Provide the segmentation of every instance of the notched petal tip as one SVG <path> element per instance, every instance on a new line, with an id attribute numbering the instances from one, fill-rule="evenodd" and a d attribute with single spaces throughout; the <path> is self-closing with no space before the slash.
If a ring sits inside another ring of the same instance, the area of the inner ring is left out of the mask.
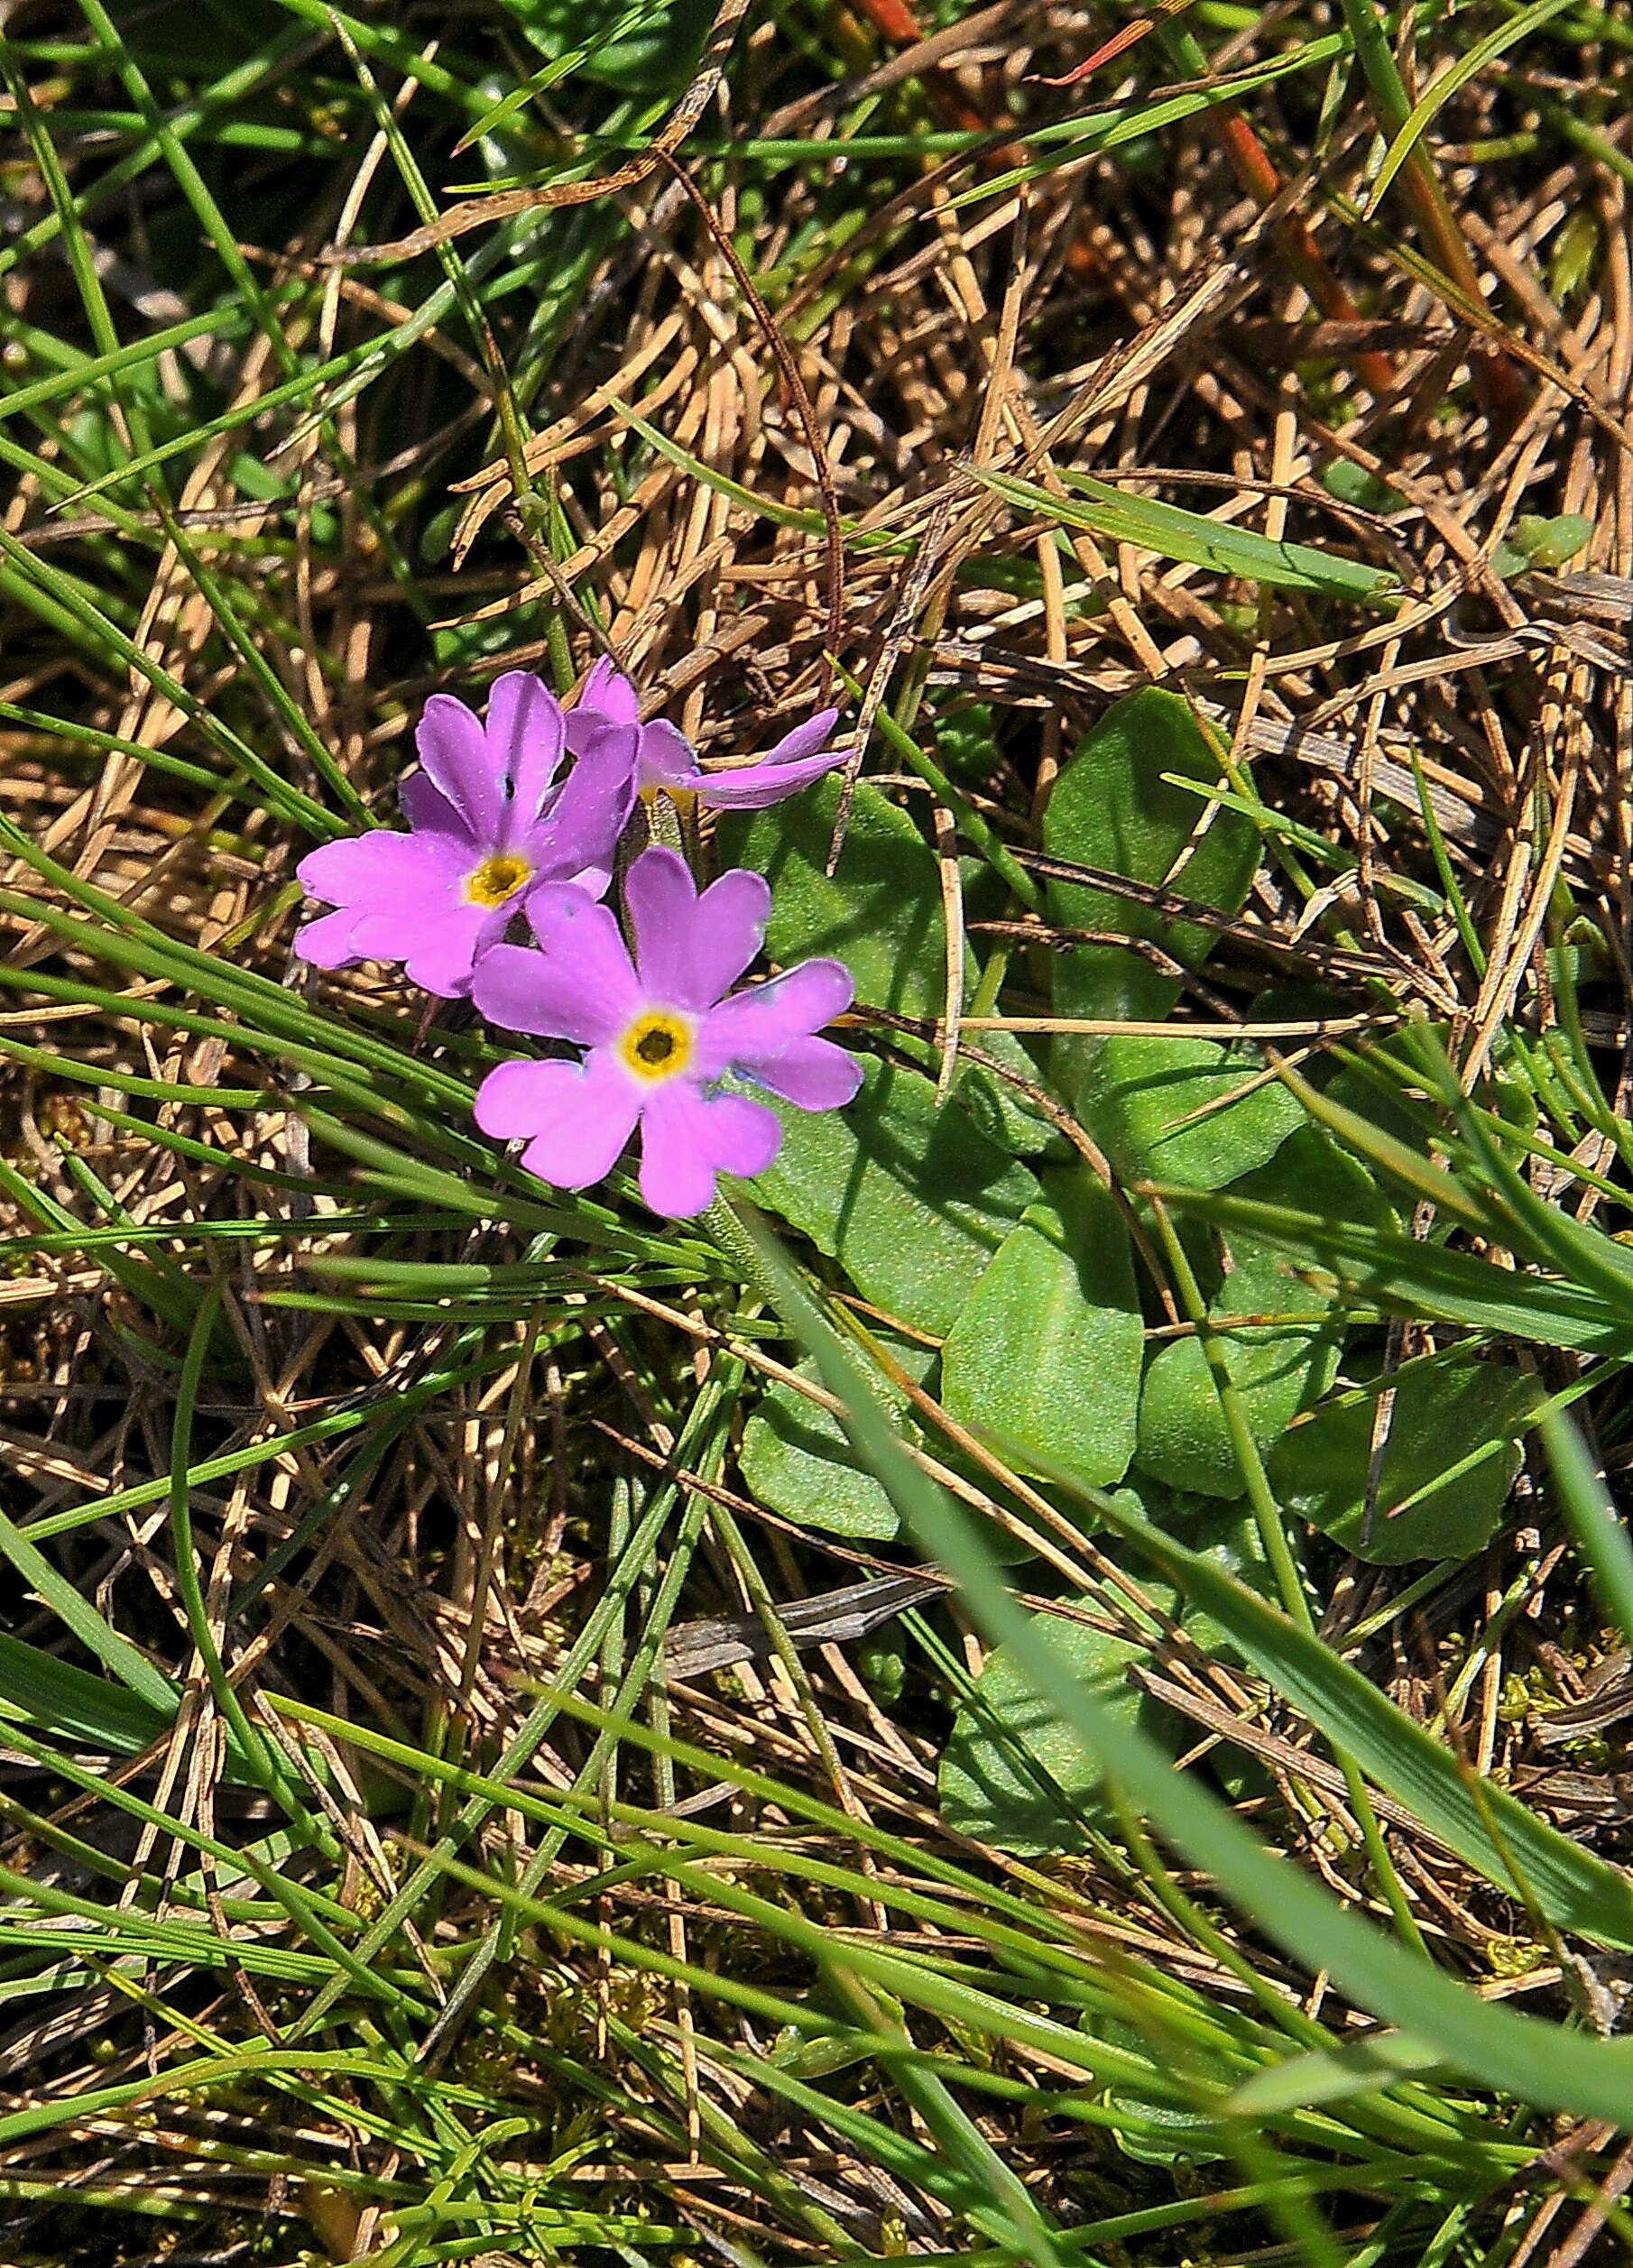
<path id="1" fill-rule="evenodd" d="M 790 1040 L 780 1049 L 757 1060 L 751 1074 L 754 1083 L 805 1111 L 812 1113 L 845 1107 L 854 1099 L 863 1082 L 863 1063 L 836 1043 L 816 1036 Z"/>
<path id="2" fill-rule="evenodd" d="M 606 910 L 590 892 L 573 880 L 552 879 L 540 883 L 527 893 L 525 903 L 526 917 L 540 946 L 547 948 L 562 941 L 576 925 L 589 924 L 597 929 L 602 926 L 595 921 L 595 912 Z"/>
<path id="3" fill-rule="evenodd" d="M 820 984 L 823 998 L 828 1002 L 825 1023 L 844 1013 L 852 1006 L 855 993 L 855 977 L 846 963 L 834 957 L 821 956 L 798 964 L 789 974 L 805 972 L 805 982 L 814 990 Z"/>
<path id="4" fill-rule="evenodd" d="M 296 933 L 291 947 L 295 954 L 313 967 L 336 971 L 358 964 L 364 956 L 354 951 L 350 940 L 358 917 L 353 909 L 342 908 L 320 916 L 304 924 Z"/>
<path id="5" fill-rule="evenodd" d="M 643 1199 L 656 1212 L 672 1218 L 691 1218 L 706 1210 L 714 1199 L 719 1172 L 747 1179 L 765 1170 L 777 1156 L 782 1131 L 775 1113 L 763 1104 L 740 1095 L 706 1095 L 689 1082 L 677 1081 L 649 1100 L 642 1119 L 640 1184 Z"/>
<path id="6" fill-rule="evenodd" d="M 515 1060 L 496 1066 L 479 1089 L 475 1110 L 479 1127 L 497 1139 L 528 1139 L 521 1160 L 527 1169 L 558 1186 L 580 1189 L 604 1178 L 612 1169 L 633 1129 L 640 1112 L 640 1100 L 627 1076 L 604 1055 L 596 1051 L 584 1062 Z"/>
<path id="7" fill-rule="evenodd" d="M 580 692 L 576 707 L 579 714 L 594 710 L 616 722 L 633 724 L 639 722 L 639 696 L 631 680 L 620 670 L 612 657 L 602 657 L 593 666 Z"/>
<path id="8" fill-rule="evenodd" d="M 416 746 L 422 766 L 435 786 L 457 812 L 475 840 L 497 842 L 508 791 L 503 752 L 491 745 L 485 728 L 464 700 L 440 692 L 427 699 L 416 733 Z"/>
<path id="9" fill-rule="evenodd" d="M 687 899 L 696 899 L 698 893 L 690 865 L 679 852 L 669 845 L 655 843 L 643 849 L 631 865 L 628 881 L 637 881 L 638 877 L 650 876 L 674 889 Z"/>
<path id="10" fill-rule="evenodd" d="M 506 1141 L 532 1134 L 536 1124 L 536 1107 L 531 1098 L 538 1065 L 523 1059 L 512 1059 L 500 1064 L 485 1075 L 474 1099 L 473 1112 L 478 1128 L 491 1138 Z"/>
<path id="11" fill-rule="evenodd" d="M 554 693 L 536 672 L 509 671 L 498 678 L 491 687 L 484 728 L 488 750 L 507 801 L 504 820 L 507 837 L 530 825 L 548 805 L 565 747 L 565 714 Z"/>
<path id="12" fill-rule="evenodd" d="M 341 893 L 339 889 L 325 887 L 326 871 L 332 881 L 337 880 L 334 871 L 339 862 L 331 854 L 358 838 L 338 837 L 307 853 L 296 864 L 295 874 L 309 897 L 332 904 L 337 903 Z"/>

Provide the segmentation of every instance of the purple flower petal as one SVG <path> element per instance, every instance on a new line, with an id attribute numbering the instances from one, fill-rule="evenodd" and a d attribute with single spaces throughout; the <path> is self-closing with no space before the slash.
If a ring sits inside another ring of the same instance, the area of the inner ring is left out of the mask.
<path id="1" fill-rule="evenodd" d="M 577 713 L 599 712 L 604 719 L 635 724 L 639 720 L 639 696 L 632 682 L 621 672 L 611 657 L 602 657 L 593 667 L 577 698 Z"/>
<path id="2" fill-rule="evenodd" d="M 506 841 L 512 843 L 537 820 L 543 799 L 559 770 L 564 748 L 565 719 L 559 704 L 540 678 L 530 672 L 512 671 L 498 678 L 491 689 L 484 733 L 491 759 L 510 783 L 511 795 L 506 815 Z"/>
<path id="3" fill-rule="evenodd" d="M 728 1068 L 737 1068 L 758 1079 L 761 1065 L 774 1064 L 793 1043 L 807 1039 L 849 1006 L 854 989 L 851 973 L 842 962 L 819 958 L 802 963 L 767 983 L 736 994 L 711 1010 L 703 1022 L 696 1061 L 699 1078 L 718 1078 Z"/>
<path id="4" fill-rule="evenodd" d="M 642 1113 L 640 1184 L 644 1200 L 655 1212 L 673 1217 L 689 1217 L 706 1210 L 714 1198 L 718 1170 L 749 1177 L 764 1170 L 774 1159 L 782 1136 L 780 1123 L 770 1109 L 737 1095 L 706 1097 L 687 1079 L 677 1079 L 652 1091 Z"/>
<path id="5" fill-rule="evenodd" d="M 506 1062 L 485 1078 L 475 1098 L 475 1115 L 482 1130 L 498 1139 L 530 1138 L 521 1160 L 529 1170 L 561 1187 L 582 1188 L 604 1177 L 618 1158 L 640 1116 L 641 1098 L 631 1080 L 610 1057 L 594 1054 L 586 1064 Z"/>
<path id="6" fill-rule="evenodd" d="M 785 764 L 799 761 L 819 751 L 826 751 L 828 741 L 842 714 L 837 707 L 831 707 L 816 713 L 804 724 L 794 728 L 775 743 L 762 761 L 769 764 Z"/>
<path id="7" fill-rule="evenodd" d="M 698 789 L 704 781 L 694 746 L 677 727 L 661 718 L 641 727 L 639 756 L 640 786 L 643 788 L 662 787 Z"/>
<path id="8" fill-rule="evenodd" d="M 445 916 L 425 926 L 405 962 L 405 973 L 411 981 L 435 996 L 447 999 L 467 997 L 475 969 L 479 965 L 484 949 L 503 934 L 504 914 L 475 904 L 461 904 Z"/>
<path id="9" fill-rule="evenodd" d="M 863 1077 L 862 1063 L 839 1045 L 819 1037 L 790 1039 L 779 1052 L 756 1057 L 752 1074 L 755 1083 L 806 1111 L 814 1111 L 841 1107 L 853 1100 Z"/>
<path id="10" fill-rule="evenodd" d="M 611 868 L 615 847 L 635 802 L 636 728 L 619 724 L 604 725 L 589 739 L 545 816 L 519 836 L 516 845 L 543 877 L 552 880 L 576 874 L 585 868 Z"/>
<path id="11" fill-rule="evenodd" d="M 612 911 L 569 885 L 550 884 L 536 891 L 526 903 L 527 915 L 543 951 L 496 943 L 484 957 L 473 994 L 483 1015 L 500 1028 L 598 1046 L 614 1039 L 640 1011 L 641 991 Z"/>
<path id="12" fill-rule="evenodd" d="M 359 917 L 355 908 L 344 908 L 308 922 L 297 931 L 293 943 L 294 953 L 313 966 L 331 970 L 354 965 L 364 957 L 352 949 L 351 936 Z"/>
<path id="13" fill-rule="evenodd" d="M 466 853 L 473 867 L 479 862 L 482 853 L 460 813 L 423 771 L 416 771 L 399 785 L 399 802 L 404 817 L 415 834 L 438 835 L 452 839 Z"/>
<path id="14" fill-rule="evenodd" d="M 462 700 L 439 693 L 427 700 L 415 741 L 426 773 L 460 815 L 473 839 L 482 844 L 498 846 L 505 811 L 505 782 L 499 751 L 490 748 L 481 724 Z"/>
<path id="15" fill-rule="evenodd" d="M 689 865 L 675 849 L 655 844 L 643 851 L 631 864 L 624 881 L 624 902 L 634 943 L 634 961 L 644 990 L 654 998 L 672 999 L 677 1005 L 712 1006 L 715 994 L 706 1003 L 691 1000 L 683 989 L 683 969 L 697 914 L 698 894 Z"/>
<path id="16" fill-rule="evenodd" d="M 503 926 L 489 908 L 458 898 L 438 904 L 404 904 L 388 908 L 372 907 L 360 913 L 352 932 L 352 950 L 364 958 L 403 962 L 410 981 L 442 999 L 459 998 L 468 991 L 472 970 L 482 945 Z"/>
<path id="17" fill-rule="evenodd" d="M 844 751 L 829 751 L 792 761 L 775 761 L 770 757 L 755 764 L 704 774 L 689 783 L 706 806 L 717 808 L 761 809 L 784 799 L 846 761 Z"/>
<path id="18" fill-rule="evenodd" d="M 469 867 L 467 849 L 457 837 L 442 834 L 412 834 L 378 828 L 363 835 L 340 838 L 312 850 L 299 863 L 296 873 L 309 895 L 337 904 L 373 908 L 447 897 L 458 890 Z"/>
<path id="19" fill-rule="evenodd" d="M 637 963 L 643 986 L 650 997 L 697 1011 L 709 1009 L 742 973 L 762 947 L 770 899 L 770 887 L 762 877 L 741 869 L 728 871 L 699 897 L 687 862 L 670 848 L 655 845 L 634 861 L 625 880 L 624 897 L 635 939 Z"/>

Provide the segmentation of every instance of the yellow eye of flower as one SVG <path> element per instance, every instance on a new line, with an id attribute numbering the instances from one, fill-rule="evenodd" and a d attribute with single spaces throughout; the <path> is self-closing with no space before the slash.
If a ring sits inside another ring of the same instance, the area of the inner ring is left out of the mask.
<path id="1" fill-rule="evenodd" d="M 466 888 L 466 899 L 489 908 L 495 908 L 506 902 L 529 879 L 532 870 L 526 860 L 513 853 L 498 853 L 485 860 L 468 879 Z"/>
<path id="2" fill-rule="evenodd" d="M 659 1081 L 671 1077 L 684 1070 L 693 1053 L 693 1031 L 687 1020 L 673 1011 L 656 1010 L 646 1012 L 627 1028 L 619 1045 L 625 1065 L 643 1081 Z"/>

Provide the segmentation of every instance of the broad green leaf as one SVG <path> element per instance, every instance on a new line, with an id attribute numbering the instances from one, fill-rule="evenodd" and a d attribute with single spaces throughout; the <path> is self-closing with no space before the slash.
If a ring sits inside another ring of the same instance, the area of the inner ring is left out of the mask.
<path id="1" fill-rule="evenodd" d="M 1140 1402 L 1137 1463 L 1167 1485 L 1222 1498 L 1239 1498 L 1248 1486 L 1229 1431 L 1209 1363 L 1199 1339 L 1189 1335 L 1160 1348 L 1149 1369 Z M 1337 1364 L 1340 1331 L 1329 1319 L 1222 1332 L 1218 1343 L 1255 1444 L 1261 1455 L 1300 1410 L 1312 1405 L 1331 1383 Z M 1276 1254 L 1241 1248 L 1231 1275 L 1209 1307 L 1210 1321 L 1226 1326 L 1235 1316 L 1272 1316 L 1296 1310 L 1302 1315 L 1332 1303 L 1305 1289 Z"/>
<path id="2" fill-rule="evenodd" d="M 1221 1335 L 1218 1344 L 1256 1445 L 1263 1454 L 1299 1411 L 1312 1405 L 1333 1381 L 1342 1334 L 1342 1319 L 1334 1315 L 1333 1288 L 1315 1286 L 1294 1274 L 1284 1256 L 1272 1247 L 1241 1235 L 1228 1240 L 1232 1266 L 1208 1308 L 1211 1321 L 1296 1314 L 1299 1322 Z M 1193 1335 L 1161 1347 L 1148 1369 L 1140 1403 L 1137 1463 L 1170 1487 L 1227 1498 L 1241 1496 L 1247 1486 L 1202 1343 Z M 1235 1184 L 1235 1192 L 1251 1201 L 1286 1203 L 1342 1218 L 1378 1216 L 1385 1211 L 1367 1175 L 1315 1127 L 1296 1128 L 1269 1166 Z"/>
<path id="3" fill-rule="evenodd" d="M 619 7 L 614 0 L 586 7 L 581 0 L 521 0 L 513 11 L 530 44 L 554 61 L 577 62 L 583 76 L 629 93 L 657 93 L 683 87 L 691 77 L 715 15 L 711 0 L 659 0 L 659 5 Z M 566 69 L 540 75 L 542 84 L 554 86 Z M 506 142 L 503 154 L 512 154 Z"/>
<path id="4" fill-rule="evenodd" d="M 1076 749 L 1054 782 L 1043 822 L 1044 844 L 1052 856 L 1094 867 L 1154 889 L 1166 888 L 1204 907 L 1232 915 L 1244 903 L 1259 856 L 1259 831 L 1241 812 L 1210 808 L 1204 792 L 1229 785 L 1215 744 L 1200 726 L 1189 704 L 1178 696 L 1149 687 L 1117 702 Z M 1194 966 L 1206 955 L 1213 934 L 1200 923 L 1174 920 L 1138 900 L 1087 886 L 1056 881 L 1050 885 L 1050 908 L 1061 923 L 1158 941 L 1176 959 Z M 1190 793 L 1165 774 L 1193 779 L 1204 793 Z"/>
<path id="5" fill-rule="evenodd" d="M 1256 1047 L 1186 1037 L 1177 1026 L 1173 1035 L 1118 1035 L 1088 1045 L 1093 1051 L 1077 1066 L 1072 1098 L 1077 1118 L 1105 1153 L 1125 1185 L 1147 1180 L 1204 1189 L 1220 1189 L 1264 1166 L 1304 1118 L 1300 1103 L 1276 1078 L 1268 1076 Z"/>
<path id="6" fill-rule="evenodd" d="M 774 891 L 766 948 L 783 965 L 817 954 L 844 960 L 855 980 L 857 1002 L 908 1016 L 932 1019 L 942 1013 L 945 999 L 945 927 L 938 871 L 934 854 L 909 816 L 866 780 L 858 780 L 842 853 L 834 876 L 826 872 L 841 789 L 832 776 L 804 793 L 762 810 L 722 820 L 718 837 L 723 858 L 765 874 Z"/>
<path id="7" fill-rule="evenodd" d="M 1107 2109 L 1129 2114 L 1129 2123 L 1112 2128 L 1124 2154 L 1139 2163 L 1167 2166 L 1217 2161 L 1231 2154 L 1231 2139 L 1215 2114 L 1191 2109 L 1153 2092 L 1149 2094 L 1123 2087 L 1113 2087 L 1105 2093 Z M 1084 2018 L 1084 2026 L 1098 2039 L 1137 2051 L 1143 2047 L 1149 2053 L 1150 2042 L 1138 2025 L 1097 2012 L 1093 2019 Z"/>
<path id="8" fill-rule="evenodd" d="M 844 960 L 855 980 L 857 1003 L 933 1022 L 946 1012 L 946 932 L 939 864 L 909 816 L 866 780 L 858 781 L 841 856 L 833 877 L 826 871 L 841 791 L 832 776 L 804 794 L 755 813 L 726 816 L 718 831 L 722 855 L 766 875 L 774 890 L 766 948 L 784 966 L 815 955 Z M 967 1064 L 960 1068 L 958 1088 L 973 1115 L 1002 1148 L 1017 1155 L 1034 1155 L 1052 1141 L 1052 1130 L 1009 1083 Z M 1035 1082 L 1039 1074 L 1013 1033 L 983 1031 L 980 1048 Z M 935 1058 L 928 1044 L 901 1036 L 897 1047 L 934 1068 Z M 966 956 L 965 1005 L 979 978 L 973 953 Z"/>
<path id="9" fill-rule="evenodd" d="M 943 1351 L 943 1403 L 960 1423 L 984 1424 L 1018 1446 L 1056 1456 L 1104 1485 L 1121 1480 L 1133 1450 L 1143 1349 L 1143 1330 L 1127 1229 L 1111 1195 L 1081 1167 L 1075 1174 L 1056 1174 L 993 1258 L 963 1309 Z"/>
<path id="10" fill-rule="evenodd" d="M 983 1270 L 1038 1194 L 1037 1179 L 981 1133 L 955 1101 L 937 1106 L 933 1084 L 916 1072 L 874 1061 L 867 1065 L 862 1092 L 848 1110 L 810 1115 L 787 1108 L 784 1145 L 775 1163 L 755 1183 L 756 1195 L 842 1264 L 858 1291 L 907 1324 L 941 1338 L 949 1331 Z"/>
<path id="11" fill-rule="evenodd" d="M 1538 1381 L 1525 1372 L 1473 1360 L 1455 1349 L 1403 1365 L 1389 1377 L 1332 1400 L 1286 1434 L 1268 1461 L 1269 1480 L 1283 1505 L 1373 1564 L 1468 1557 L 1482 1547 L 1495 1532 L 1521 1461 L 1519 1439 L 1545 1397 Z M 1368 1480 L 1380 1397 L 1389 1388 L 1394 1397 L 1374 1504 L 1369 1511 Z"/>
<path id="12" fill-rule="evenodd" d="M 1053 1125 L 1010 1080 L 961 1058 L 952 1090 L 962 1107 L 983 1133 L 1011 1155 L 1030 1159 L 1052 1151 L 1065 1153 L 1066 1145 Z M 1033 1085 L 1047 1090 L 1045 1075 L 1015 1033 L 1003 1029 L 978 1031 L 972 1041 L 981 1054 L 1006 1066 Z M 902 1051 L 918 1056 L 917 1045 L 907 1041 Z M 934 1059 L 927 1046 L 920 1058 L 929 1067 Z"/>
<path id="13" fill-rule="evenodd" d="M 967 701 L 936 719 L 936 750 L 949 776 L 966 788 L 981 787 L 991 776 L 998 762 L 1000 752 L 995 712 L 985 703 Z"/>
<path id="14" fill-rule="evenodd" d="M 797 1524 L 865 1541 L 894 1540 L 900 1522 L 888 1493 L 854 1452 L 839 1417 L 780 1382 L 763 1397 L 745 1427 L 738 1461 L 746 1487 L 762 1504 Z M 917 1383 L 923 1384 L 934 1365 L 935 1355 L 923 1346 L 891 1338 L 888 1342 L 890 1353 Z M 918 1441 L 918 1433 L 905 1415 L 905 1402 L 880 1370 L 871 1370 L 869 1382 L 905 1437 Z M 799 1377 L 816 1379 L 815 1367 L 808 1360 L 798 1366 Z"/>
<path id="15" fill-rule="evenodd" d="M 1040 1698 L 1010 1648 L 1000 1646 L 989 1658 L 976 1684 L 961 1707 L 943 1756 L 937 1787 L 948 1824 L 1019 1856 L 1087 1849 L 1093 1830 L 1112 1824 L 1096 1771 L 1057 1712 Z M 1176 1712 L 1144 1692 L 1129 1673 L 1153 1661 L 1152 1641 L 1055 1616 L 1039 1617 L 1091 1691 L 1124 1722 L 1139 1728 L 1171 1749 L 1186 1745 L 1186 1728 Z M 1253 1522 L 1235 1508 L 1186 1503 L 1156 1489 L 1123 1489 L 1109 1499 L 1139 1526 L 1149 1525 L 1149 1515 L 1194 1541 L 1204 1559 L 1251 1581 L 1271 1580 Z M 1141 1575 L 1141 1587 L 1160 1613 L 1182 1622 L 1187 1636 L 1206 1653 L 1235 1652 L 1217 1621 L 1206 1613 L 1187 1614 L 1177 1585 Z M 1226 1773 L 1234 1794 L 1245 1793 L 1253 1775 L 1247 1770 Z"/>
<path id="16" fill-rule="evenodd" d="M 972 1693 L 960 1709 L 941 1759 L 937 1786 L 941 1812 L 951 1829 L 1021 1857 L 1083 1851 L 1109 1821 L 1101 1772 L 1071 1728 L 1036 1691 L 1028 1668 L 1001 1646 L 990 1655 Z M 1054 1646 L 1071 1674 L 1105 1708 L 1172 1749 L 1183 1735 L 1176 1715 L 1130 1682 L 1129 1666 L 1149 1660 L 1150 1647 L 1141 1641 L 1052 1616 L 1045 1618 Z M 1148 1586 L 1157 1604 L 1170 1611 L 1177 1599 L 1171 1588 Z"/>
<path id="17" fill-rule="evenodd" d="M 1204 790 L 1227 785 L 1216 749 L 1183 698 L 1148 687 L 1116 703 L 1078 746 L 1054 783 L 1043 821 L 1044 844 L 1049 853 L 1232 914 L 1244 901 L 1260 853 L 1258 829 L 1241 813 L 1209 805 L 1164 775 L 1192 779 Z M 1082 945 L 1060 957 L 1055 971 L 1054 1002 L 1059 1013 L 1153 1020 L 1168 1013 L 1180 987 L 1141 955 L 1110 945 Z M 1049 911 L 1060 924 L 1151 941 L 1186 966 L 1200 965 L 1213 944 L 1213 932 L 1196 922 L 1176 921 L 1139 900 L 1084 885 L 1052 881 L 1048 892 Z M 1099 1043 L 1080 1040 L 1062 1042 L 1061 1053 L 1070 1064 L 1085 1059 Z"/>

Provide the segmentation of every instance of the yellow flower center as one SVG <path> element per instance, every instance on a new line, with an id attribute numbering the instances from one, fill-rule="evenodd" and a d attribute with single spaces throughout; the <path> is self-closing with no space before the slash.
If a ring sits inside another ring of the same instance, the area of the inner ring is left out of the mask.
<path id="1" fill-rule="evenodd" d="M 621 1056 L 627 1068 L 645 1082 L 659 1082 L 682 1073 L 692 1056 L 695 1033 L 689 1021 L 673 1010 L 653 1010 L 643 1014 L 627 1028 L 619 1044 Z"/>
<path id="2" fill-rule="evenodd" d="M 532 871 L 526 860 L 513 853 L 497 853 L 484 861 L 468 878 L 466 887 L 466 900 L 492 908 L 503 905 L 515 894 L 529 879 Z"/>

